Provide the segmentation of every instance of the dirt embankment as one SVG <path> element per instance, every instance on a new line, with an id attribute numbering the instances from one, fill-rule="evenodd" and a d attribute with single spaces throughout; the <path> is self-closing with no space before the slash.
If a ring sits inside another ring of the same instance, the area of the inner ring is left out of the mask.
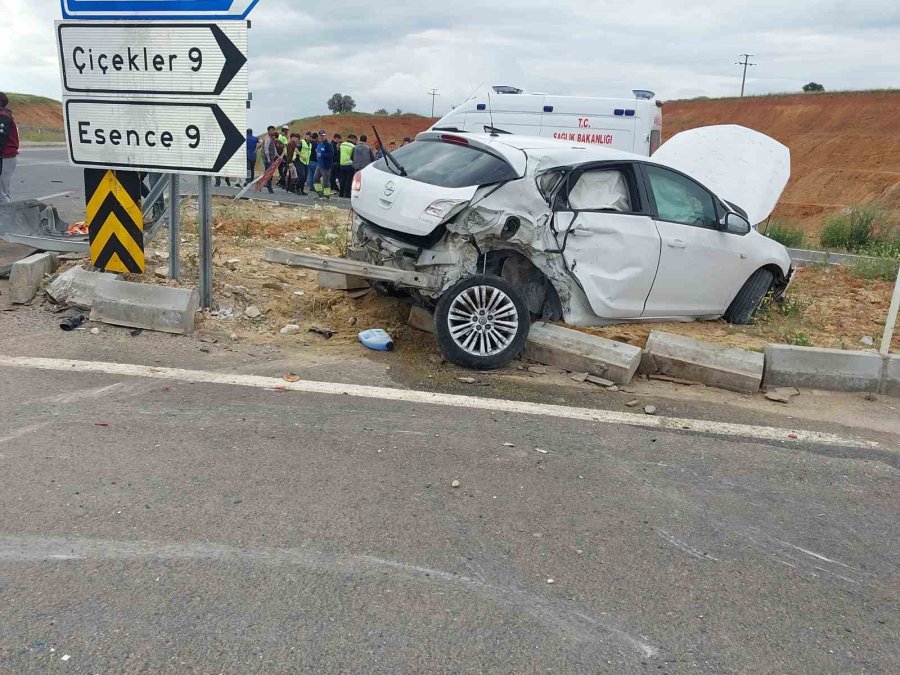
<path id="1" fill-rule="evenodd" d="M 367 135 L 370 142 L 375 142 L 375 135 L 372 129 L 374 124 L 385 145 L 393 141 L 399 146 L 404 137 L 414 138 L 417 134 L 429 128 L 437 120 L 413 114 L 393 115 L 373 115 L 362 113 L 351 113 L 347 114 L 312 117 L 292 121 L 288 123 L 292 131 L 299 132 L 325 130 L 330 138 L 336 132 L 345 137 L 349 134 Z"/>
<path id="2" fill-rule="evenodd" d="M 24 94 L 8 93 L 10 101 L 9 108 L 13 113 L 17 124 L 21 127 L 34 127 L 62 131 L 64 123 L 61 102 L 52 99 Z"/>
<path id="3" fill-rule="evenodd" d="M 848 206 L 877 201 L 900 214 L 900 90 L 825 94 L 807 94 L 668 102 L 664 107 L 664 135 L 668 137 L 686 129 L 715 124 L 740 124 L 771 136 L 790 147 L 792 158 L 792 178 L 775 213 L 776 216 L 797 220 L 806 231 L 816 234 L 827 216 Z"/>

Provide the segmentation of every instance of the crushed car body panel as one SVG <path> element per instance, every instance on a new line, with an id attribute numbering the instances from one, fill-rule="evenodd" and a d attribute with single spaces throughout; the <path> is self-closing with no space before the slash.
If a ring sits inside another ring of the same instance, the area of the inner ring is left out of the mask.
<path id="1" fill-rule="evenodd" d="M 717 125 L 688 130 L 677 134 L 667 141 L 654 153 L 649 162 L 673 168 L 694 178 L 721 198 L 743 209 L 752 225 L 760 223 L 769 216 L 777 203 L 790 177 L 790 152 L 787 147 L 770 137 L 750 129 L 736 125 Z"/>

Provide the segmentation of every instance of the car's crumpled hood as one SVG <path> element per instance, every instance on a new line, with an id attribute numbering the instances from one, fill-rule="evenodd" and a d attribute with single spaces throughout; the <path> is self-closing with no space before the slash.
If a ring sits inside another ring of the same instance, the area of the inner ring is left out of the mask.
<path id="1" fill-rule="evenodd" d="M 714 192 L 717 196 L 738 206 L 746 212 L 751 223 L 755 225 L 768 218 L 777 203 L 790 177 L 790 152 L 787 147 L 770 137 L 756 131 L 737 125 L 719 125 L 688 130 L 677 134 L 663 144 L 650 158 L 650 162 L 675 169 L 692 177 Z"/>

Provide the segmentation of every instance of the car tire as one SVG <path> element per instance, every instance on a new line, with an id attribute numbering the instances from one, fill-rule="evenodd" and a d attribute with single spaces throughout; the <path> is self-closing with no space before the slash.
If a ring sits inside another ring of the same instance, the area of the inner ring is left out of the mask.
<path id="1" fill-rule="evenodd" d="M 739 325 L 745 325 L 749 324 L 754 313 L 771 287 L 774 277 L 771 270 L 762 268 L 756 271 L 745 283 L 733 300 L 724 314 L 725 320 L 732 324 Z"/>
<path id="2" fill-rule="evenodd" d="M 508 282 L 499 277 L 487 275 L 476 275 L 462 280 L 443 293 L 438 301 L 435 313 L 435 334 L 442 353 L 448 362 L 461 366 L 478 370 L 493 369 L 517 357 L 524 347 L 530 329 L 531 321 L 527 305 L 521 293 Z"/>

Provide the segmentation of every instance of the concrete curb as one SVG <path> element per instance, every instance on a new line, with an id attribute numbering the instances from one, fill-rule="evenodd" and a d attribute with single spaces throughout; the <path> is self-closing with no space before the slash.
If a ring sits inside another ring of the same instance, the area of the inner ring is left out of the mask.
<path id="1" fill-rule="evenodd" d="M 766 345 L 765 350 L 765 372 L 762 384 L 767 387 L 789 386 L 853 392 L 877 392 L 881 380 L 885 357 L 876 352 L 870 352 L 783 345 Z"/>
<path id="2" fill-rule="evenodd" d="M 754 393 L 758 391 L 762 382 L 764 369 L 764 354 L 740 349 L 725 347 L 683 336 L 656 331 L 652 331 L 647 341 L 646 352 L 649 356 L 646 367 L 653 367 L 657 373 L 742 393 Z"/>
<path id="3" fill-rule="evenodd" d="M 50 253 L 36 253 L 16 262 L 11 265 L 9 277 L 9 299 L 12 304 L 23 304 L 31 301 L 35 296 L 45 276 L 56 270 L 58 263 L 56 256 Z"/>
<path id="4" fill-rule="evenodd" d="M 106 281 L 98 284 L 90 316 L 91 320 L 117 325 L 180 334 L 191 334 L 194 329 L 194 316 L 199 307 L 199 295 L 195 289 L 165 287 L 122 281 Z"/>
<path id="5" fill-rule="evenodd" d="M 579 332 L 574 330 L 543 322 L 539 322 L 532 325 L 522 356 L 528 359 L 574 372 L 587 373 L 610 380 L 617 384 L 628 384 L 636 372 L 641 361 L 641 349 L 634 346 Z"/>
<path id="6" fill-rule="evenodd" d="M 93 303 L 97 285 L 102 282 L 120 280 L 122 275 L 111 273 L 88 271 L 77 265 L 57 276 L 44 291 L 56 302 L 89 311 Z"/>
<path id="7" fill-rule="evenodd" d="M 825 264 L 833 266 L 852 265 L 860 261 L 868 261 L 866 262 L 885 260 L 878 257 L 834 252 L 789 248 L 788 251 L 793 263 L 798 266 L 818 264 Z"/>

